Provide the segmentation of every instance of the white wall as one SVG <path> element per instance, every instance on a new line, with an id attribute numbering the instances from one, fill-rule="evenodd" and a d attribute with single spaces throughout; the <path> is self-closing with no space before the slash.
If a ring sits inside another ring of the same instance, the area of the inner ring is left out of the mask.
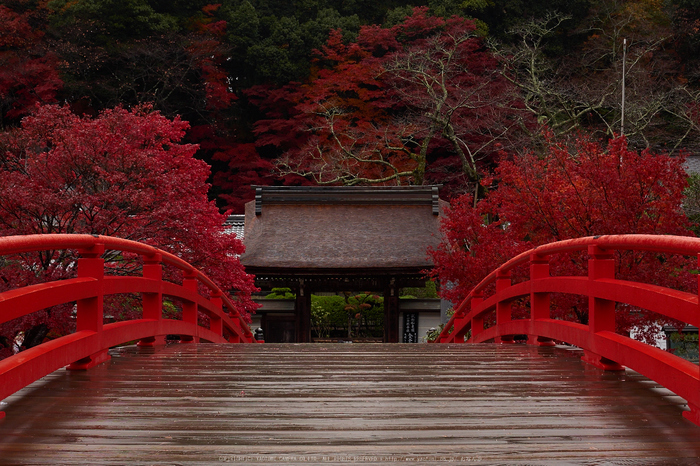
<path id="1" fill-rule="evenodd" d="M 437 328 L 440 324 L 440 312 L 419 312 L 418 321 L 418 341 L 425 344 L 425 338 L 428 331 L 431 327 Z M 399 320 L 399 342 L 403 343 L 404 321 L 404 313 L 400 311 Z"/>

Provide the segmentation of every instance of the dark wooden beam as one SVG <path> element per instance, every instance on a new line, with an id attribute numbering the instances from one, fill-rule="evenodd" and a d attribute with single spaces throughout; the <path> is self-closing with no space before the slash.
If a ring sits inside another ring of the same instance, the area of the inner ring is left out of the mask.
<path id="1" fill-rule="evenodd" d="M 255 212 L 257 216 L 262 215 L 264 205 L 282 205 L 286 204 L 303 205 L 393 205 L 397 206 L 414 205 L 424 205 L 431 206 L 433 215 L 439 215 L 439 185 L 431 186 L 392 186 L 370 187 L 330 186 L 299 187 L 295 186 L 255 186 Z"/>
<path id="2" fill-rule="evenodd" d="M 385 289 L 389 280 L 393 277 L 398 288 L 409 287 L 423 287 L 426 281 L 425 270 L 416 268 L 406 269 L 397 268 L 356 270 L 352 269 L 308 269 L 298 268 L 272 269 L 268 268 L 264 269 L 249 267 L 246 271 L 256 276 L 256 286 L 265 290 L 284 287 L 289 288 L 296 288 L 299 280 L 303 279 L 307 285 L 318 291 L 336 292 L 341 291 L 375 291 L 380 292 Z"/>

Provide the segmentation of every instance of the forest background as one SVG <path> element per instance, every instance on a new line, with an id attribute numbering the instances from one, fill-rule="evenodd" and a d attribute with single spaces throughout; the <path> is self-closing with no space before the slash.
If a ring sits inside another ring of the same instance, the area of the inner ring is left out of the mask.
<path id="1" fill-rule="evenodd" d="M 107 109 L 148 104 L 168 118 L 179 117 L 190 124 L 182 142 L 200 144 L 196 156 L 212 167 L 210 196 L 220 209 L 241 213 L 244 203 L 253 197 L 252 185 L 335 183 L 434 183 L 444 185 L 443 196 L 449 198 L 477 189 L 475 181 L 489 171 L 500 151 L 523 152 L 542 144 L 541 127 L 544 123 L 558 135 L 583 130 L 597 138 L 611 138 L 622 129 L 622 67 L 626 66 L 625 131 L 631 149 L 649 149 L 674 155 L 683 150 L 696 153 L 700 140 L 697 113 L 700 85 L 699 2 L 688 0 L 577 0 L 573 1 L 461 0 L 425 2 L 425 10 L 413 11 L 418 4 L 395 0 L 297 1 L 231 0 L 215 4 L 202 1 L 112 0 L 2 0 L 0 12 L 0 130 L 16 127 L 38 104 L 61 103 L 79 115 L 94 116 Z M 452 68 L 432 69 L 427 79 L 452 83 L 444 98 L 420 86 L 420 68 L 450 61 Z M 358 162 L 389 151 L 389 168 L 357 169 Z M 322 162 L 308 160 L 315 151 L 324 154 Z M 455 90 L 468 90 L 469 98 L 456 98 Z M 347 158 L 354 159 L 355 169 L 347 169 Z M 449 23 L 453 14 L 466 20 Z M 470 55 L 457 65 L 459 53 Z"/>

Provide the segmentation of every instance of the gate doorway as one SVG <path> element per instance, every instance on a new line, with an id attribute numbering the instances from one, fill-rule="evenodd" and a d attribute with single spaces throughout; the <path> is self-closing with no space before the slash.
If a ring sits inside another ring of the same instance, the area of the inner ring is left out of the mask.
<path id="1" fill-rule="evenodd" d="M 263 330 L 266 343 L 292 343 L 297 342 L 295 316 L 293 315 L 263 315 L 261 321 L 261 327 Z"/>

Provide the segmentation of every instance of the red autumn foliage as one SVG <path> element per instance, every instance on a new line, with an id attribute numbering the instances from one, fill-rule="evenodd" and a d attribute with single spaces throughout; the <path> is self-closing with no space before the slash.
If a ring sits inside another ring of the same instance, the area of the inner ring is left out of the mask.
<path id="1" fill-rule="evenodd" d="M 686 179 L 682 158 L 628 150 L 624 136 L 611 140 L 606 147 L 583 136 L 570 143 L 554 140 L 549 135 L 546 151 L 540 155 L 531 153 L 501 162 L 496 172 L 498 182 L 487 198 L 475 206 L 468 195 L 454 201 L 442 225 L 444 241 L 436 250 L 431 251 L 435 264 L 433 276 L 454 286 L 443 290 L 444 297 L 456 303 L 465 297 L 473 287 L 498 266 L 519 253 L 541 244 L 572 238 L 611 234 L 657 234 L 690 235 L 689 224 L 681 208 Z M 617 277 L 691 291 L 695 291 L 696 283 L 686 259 L 644 253 L 618 252 Z M 587 303 L 575 297 L 556 295 L 553 300 L 553 317 L 587 323 Z M 586 273 L 587 256 L 583 254 L 556 258 L 551 265 L 552 275 L 582 275 Z M 618 308 L 617 330 L 625 333 L 633 327 L 658 323 L 656 317 L 641 311 Z"/>
<path id="2" fill-rule="evenodd" d="M 471 190 L 464 182 L 473 182 L 488 170 L 497 149 L 506 146 L 520 117 L 513 109 L 511 87 L 497 74 L 498 64 L 486 47 L 473 21 L 456 17 L 449 19 L 429 16 L 425 7 L 420 7 L 396 27 L 384 28 L 375 25 L 362 27 L 355 42 L 345 43 L 341 31 L 332 31 L 325 45 L 318 51 L 312 78 L 306 83 L 290 83 L 280 88 L 257 86 L 245 92 L 249 100 L 264 116 L 254 124 L 255 143 L 258 153 L 274 154 L 267 159 L 278 158 L 277 167 L 284 174 L 301 176 L 320 184 L 422 184 L 427 182 L 449 184 L 442 192 Z"/>
<path id="3" fill-rule="evenodd" d="M 274 156 L 281 150 L 286 150 L 305 138 L 304 131 L 294 125 L 294 120 L 288 116 L 297 114 L 291 101 L 299 89 L 294 83 L 280 88 L 269 86 L 257 86 L 246 92 L 246 98 L 275 119 L 258 123 L 265 128 L 259 138 L 240 136 L 236 138 L 231 137 L 228 130 L 219 131 L 211 125 L 197 127 L 188 133 L 190 138 L 199 142 L 202 149 L 209 153 L 216 170 L 213 175 L 213 184 L 218 192 L 218 199 L 229 209 L 237 213 L 243 213 L 245 203 L 255 198 L 252 186 L 267 186 L 276 184 L 291 185 L 307 185 L 311 184 L 308 180 L 292 175 L 281 176 L 275 169 Z M 246 133 L 238 127 L 240 133 Z"/>
<path id="4" fill-rule="evenodd" d="M 245 203 L 253 199 L 254 195 L 253 186 L 262 186 L 274 184 L 275 179 L 273 172 L 273 165 L 270 161 L 260 157 L 253 143 L 246 143 L 236 144 L 224 143 L 217 148 L 213 155 L 213 160 L 226 162 L 226 170 L 215 173 L 213 179 L 213 184 L 226 191 L 218 196 L 233 212 L 243 213 L 245 209 Z"/>
<path id="5" fill-rule="evenodd" d="M 58 90 L 63 86 L 57 70 L 58 58 L 52 53 L 48 52 L 42 47 L 43 33 L 31 27 L 29 20 L 29 12 L 19 14 L 4 5 L 0 5 L 0 122 L 6 119 L 13 120 L 30 112 L 35 103 L 53 103 Z"/>
<path id="6" fill-rule="evenodd" d="M 198 34 L 188 50 L 196 60 L 200 70 L 205 88 L 207 110 L 221 110 L 227 108 L 236 100 L 236 96 L 230 89 L 228 81 L 228 74 L 223 66 L 226 59 L 227 51 L 221 42 L 225 38 L 227 21 L 217 20 L 213 17 L 221 5 L 215 5 L 207 5 L 201 9 L 205 16 L 197 21 L 195 25 Z"/>
<path id="7" fill-rule="evenodd" d="M 35 114 L 24 119 L 21 127 L 0 134 L 0 236 L 53 233 L 83 233 L 113 236 L 139 241 L 158 247 L 181 257 L 203 271 L 223 289 L 234 290 L 240 313 L 245 314 L 256 307 L 249 295 L 254 289 L 253 278 L 245 273 L 236 256 L 243 252 L 242 241 L 224 232 L 224 217 L 207 197 L 209 169 L 207 164 L 193 157 L 198 146 L 180 143 L 189 124 L 178 119 L 170 120 L 145 105 L 129 110 L 119 108 L 105 111 L 95 118 L 75 116 L 66 107 L 45 106 L 37 108 Z M 69 277 L 75 273 L 75 257 L 71 251 L 50 252 L 13 259 L 5 263 L 0 273 L 0 289 L 8 289 L 42 281 Z M 66 309 L 49 314 L 47 322 L 58 333 L 65 333 Z M 106 256 L 116 274 L 139 266 L 116 257 Z M 2 332 L 10 335 L 41 317 L 34 316 Z"/>

